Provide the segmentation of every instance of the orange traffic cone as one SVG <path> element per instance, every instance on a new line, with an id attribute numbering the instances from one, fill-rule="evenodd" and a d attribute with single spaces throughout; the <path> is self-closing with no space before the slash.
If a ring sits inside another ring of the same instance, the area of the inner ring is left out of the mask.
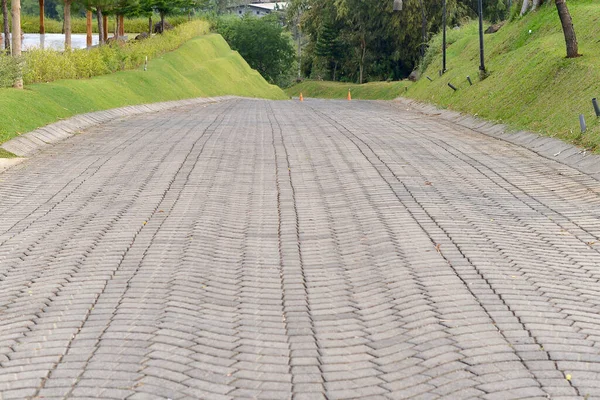
<path id="1" fill-rule="evenodd" d="M 300 101 L 304 101 L 303 96 L 301 91 L 299 98 Z"/>
<path id="2" fill-rule="evenodd" d="M 350 88 L 348 91 L 347 100 L 350 101 L 351 101 L 351 95 Z"/>

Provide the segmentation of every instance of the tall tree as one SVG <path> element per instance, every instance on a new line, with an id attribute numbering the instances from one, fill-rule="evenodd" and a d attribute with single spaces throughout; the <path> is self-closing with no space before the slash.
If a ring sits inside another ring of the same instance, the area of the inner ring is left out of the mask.
<path id="1" fill-rule="evenodd" d="M 72 43 L 71 38 L 72 34 L 71 13 L 71 7 L 73 0 L 64 0 L 64 21 L 65 43 L 65 51 L 70 51 L 72 48 Z"/>
<path id="2" fill-rule="evenodd" d="M 105 43 L 106 35 L 106 25 L 105 27 L 106 19 L 104 13 L 105 10 L 110 11 L 114 5 L 114 0 L 80 0 L 86 9 L 95 11 L 97 19 L 99 40 L 99 44 L 101 45 Z"/>
<path id="3" fill-rule="evenodd" d="M 567 58 L 574 58 L 580 56 L 578 52 L 578 43 L 576 37 L 575 31 L 573 25 L 572 19 L 565 0 L 555 0 L 555 2 L 561 22 L 566 44 Z"/>
<path id="4" fill-rule="evenodd" d="M 3 25 L 4 35 L 4 40 L 5 52 L 10 53 L 11 46 L 10 39 L 10 30 L 8 14 L 8 5 L 7 0 L 2 0 Z"/>
<path id="5" fill-rule="evenodd" d="M 45 1 L 43 0 L 39 0 L 39 10 L 40 26 L 39 33 L 42 35 L 46 34 L 45 33 L 45 9 L 44 11 Z"/>
<path id="6" fill-rule="evenodd" d="M 21 56 L 21 9 L 20 0 L 12 0 L 11 5 L 12 29 L 13 34 L 12 37 L 12 52 L 13 56 L 17 58 Z M 23 84 L 22 73 L 20 70 L 18 76 L 14 84 L 14 88 L 19 89 L 23 89 Z"/>

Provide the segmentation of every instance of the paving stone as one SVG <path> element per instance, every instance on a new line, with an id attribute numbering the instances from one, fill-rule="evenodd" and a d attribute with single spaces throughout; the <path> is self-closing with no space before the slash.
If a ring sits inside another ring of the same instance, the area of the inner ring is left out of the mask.
<path id="1" fill-rule="evenodd" d="M 304 103 L 231 98 L 123 108 L 60 122 L 10 144 L 34 156 L 0 173 L 0 388 L 3 398 L 112 398 L 309 399 L 564 398 L 578 396 L 600 397 L 600 303 L 598 299 L 600 222 L 600 185 L 583 168 L 597 168 L 597 159 L 575 154 L 563 145 L 523 133 L 508 137 L 503 127 L 453 114 L 431 115 L 436 109 L 379 102 L 342 102 L 306 99 Z M 562 151 L 568 158 L 551 158 L 546 153 Z M 574 159 L 578 169 L 566 165 Z"/>

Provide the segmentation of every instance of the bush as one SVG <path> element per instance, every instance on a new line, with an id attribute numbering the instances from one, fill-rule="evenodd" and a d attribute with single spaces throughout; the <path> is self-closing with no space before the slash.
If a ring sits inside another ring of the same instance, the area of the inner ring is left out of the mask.
<path id="1" fill-rule="evenodd" d="M 221 18 L 215 25 L 217 32 L 221 34 L 229 44 L 233 50 L 238 51 L 241 56 L 268 81 L 283 87 L 287 86 L 293 81 L 293 68 L 295 60 L 294 44 L 290 35 L 286 33 L 274 14 L 259 18 L 247 14 L 241 18 L 237 16 Z"/>
<path id="2" fill-rule="evenodd" d="M 209 24 L 204 21 L 195 21 L 180 25 L 173 30 L 142 41 L 130 41 L 126 43 L 113 43 L 88 50 L 82 49 L 64 53 L 59 51 L 48 49 L 44 50 L 34 49 L 24 53 L 24 83 L 29 84 L 41 82 L 49 82 L 61 79 L 78 79 L 107 74 L 121 70 L 138 68 L 144 61 L 146 56 L 150 59 L 154 58 L 166 52 L 173 51 L 192 38 L 208 32 Z M 11 86 L 14 80 L 7 79 L 10 83 L 1 86 Z M 2 64 L 0 60 L 0 69 Z"/>
<path id="3" fill-rule="evenodd" d="M 126 33 L 139 33 L 148 31 L 148 18 L 139 17 L 137 18 L 125 18 L 125 29 Z M 22 29 L 24 33 L 39 33 L 39 17 L 30 15 L 22 15 L 21 19 L 22 25 Z M 46 18 L 45 21 L 46 33 L 62 33 L 63 25 L 62 21 Z M 86 18 L 74 17 L 72 20 L 72 33 L 86 34 Z M 188 16 L 171 16 L 167 19 L 172 26 L 177 26 L 188 22 Z M 109 21 L 108 28 L 109 32 L 114 32 L 115 28 L 115 21 L 114 17 L 109 17 Z M 92 27 L 94 33 L 97 33 L 98 26 L 94 16 Z M 152 20 L 156 22 L 161 18 L 156 14 Z M 0 32 L 2 29 L 2 22 L 0 18 Z"/>
<path id="4" fill-rule="evenodd" d="M 0 87 L 11 87 L 17 78 L 19 73 L 19 61 L 12 57 L 8 56 L 1 52 L 0 53 Z"/>

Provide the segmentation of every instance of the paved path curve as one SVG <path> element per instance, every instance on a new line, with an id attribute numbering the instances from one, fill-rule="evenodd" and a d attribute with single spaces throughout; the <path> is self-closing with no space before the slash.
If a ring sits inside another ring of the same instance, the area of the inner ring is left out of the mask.
<path id="1" fill-rule="evenodd" d="M 112 121 L 68 140 L 0 175 L 0 398 L 214 399 L 245 398 L 274 399 L 600 398 L 600 184 L 582 173 L 526 150 L 387 103 L 367 102 L 233 100 Z"/>

